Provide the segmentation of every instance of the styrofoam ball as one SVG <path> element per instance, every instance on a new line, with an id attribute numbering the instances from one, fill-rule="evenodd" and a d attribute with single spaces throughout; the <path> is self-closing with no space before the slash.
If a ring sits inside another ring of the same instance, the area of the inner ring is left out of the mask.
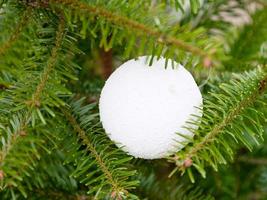
<path id="1" fill-rule="evenodd" d="M 165 59 L 154 60 L 152 66 L 148 65 L 146 55 L 136 60 L 132 59 L 123 64 L 113 72 L 106 82 L 102 90 L 99 103 L 100 119 L 107 134 L 116 144 L 129 154 L 135 157 L 149 159 L 161 158 L 171 154 L 183 147 L 178 141 L 185 141 L 185 138 L 178 135 L 177 133 L 183 134 L 192 137 L 192 133 L 184 128 L 188 120 L 192 118 L 191 114 L 201 116 L 202 112 L 197 107 L 201 107 L 202 103 L 202 96 L 193 76 L 181 65 L 175 62 L 174 69 L 170 61 L 165 69 Z"/>

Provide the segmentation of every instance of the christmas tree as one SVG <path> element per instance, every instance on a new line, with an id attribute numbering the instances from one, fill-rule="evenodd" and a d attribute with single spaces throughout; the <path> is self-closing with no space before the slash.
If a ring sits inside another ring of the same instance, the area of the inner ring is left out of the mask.
<path id="1" fill-rule="evenodd" d="M 266 147 L 267 127 L 267 1 L 263 0 L 138 0 L 134 1 L 108 0 L 0 0 L 0 199 L 46 199 L 80 199 L 145 199 L 150 200 L 205 199 L 267 199 L 267 151 Z M 140 56 L 146 56 L 146 70 L 160 64 L 161 69 L 154 74 L 144 75 L 144 82 L 138 81 L 141 74 L 134 75 L 135 71 L 122 75 L 124 81 L 114 84 L 119 88 L 127 88 L 118 96 L 104 94 L 116 90 L 106 89 L 114 78 L 116 69 L 131 62 L 134 67 L 130 70 L 137 70 Z M 168 120 L 186 113 L 183 104 L 197 99 L 204 102 L 191 113 L 192 119 L 181 125 L 175 135 L 178 140 L 169 139 L 177 145 L 171 145 L 172 152 L 163 152 L 166 138 L 171 125 Z M 161 78 L 166 71 L 175 77 L 177 64 L 182 72 L 166 94 L 163 85 L 169 83 L 169 77 Z M 125 110 L 124 104 L 133 93 L 136 99 L 129 101 L 140 109 Z M 135 78 L 132 85 L 140 87 L 127 90 L 129 84 L 127 76 Z M 196 89 L 194 93 L 188 93 L 187 86 L 192 83 Z M 146 138 L 140 146 L 137 136 L 138 132 Z M 176 94 L 176 88 L 180 91 L 173 101 L 167 94 Z M 159 146 L 154 142 L 154 136 L 160 135 Z M 138 122 L 135 127 L 128 125 L 134 120 Z M 145 84 L 150 80 L 155 80 L 150 87 Z M 152 103 L 143 104 L 143 98 Z M 190 77 L 190 81 L 185 83 L 185 77 Z M 111 121 L 117 124 L 110 128 Z M 121 138 L 127 142 L 119 144 Z M 135 92 L 141 89 L 142 95 Z M 150 152 L 143 154 L 148 148 Z"/>

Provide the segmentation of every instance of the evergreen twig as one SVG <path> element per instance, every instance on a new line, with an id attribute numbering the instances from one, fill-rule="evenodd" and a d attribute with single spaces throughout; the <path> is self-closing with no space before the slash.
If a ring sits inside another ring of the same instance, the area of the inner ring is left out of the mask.
<path id="1" fill-rule="evenodd" d="M 40 105 L 40 96 L 42 92 L 45 87 L 47 81 L 49 77 L 50 72 L 51 73 L 55 66 L 55 64 L 57 60 L 58 51 L 59 51 L 63 38 L 64 34 L 65 22 L 63 17 L 61 17 L 60 20 L 58 30 L 56 36 L 54 49 L 53 47 L 52 51 L 51 56 L 48 61 L 46 68 L 45 68 L 40 80 L 40 82 L 37 87 L 35 92 L 32 97 L 32 99 L 30 103 L 31 105 L 39 107 Z"/>
<path id="2" fill-rule="evenodd" d="M 70 112 L 65 109 L 61 109 L 63 113 L 72 126 L 75 132 L 78 133 L 78 136 L 81 140 L 84 145 L 86 145 L 87 150 L 92 153 L 96 160 L 100 168 L 106 176 L 113 189 L 112 195 L 119 198 L 121 193 L 126 194 L 128 193 L 128 191 L 120 186 L 118 182 L 113 177 L 111 173 L 105 163 L 100 156 L 94 146 L 91 142 L 89 138 L 87 137 L 85 132 L 80 126 L 76 120 L 72 115 Z"/>
<path id="3" fill-rule="evenodd" d="M 18 128 L 16 132 L 13 133 L 13 134 L 8 141 L 5 146 L 3 146 L 1 151 L 0 152 L 0 169 L 6 163 L 4 162 L 6 157 L 12 148 L 15 144 L 18 138 L 18 137 L 23 136 L 27 135 L 26 134 L 25 130 L 28 123 L 30 119 L 29 111 L 21 121 L 20 123 L 20 127 Z"/>
<path id="4" fill-rule="evenodd" d="M 93 6 L 74 0 L 51 0 L 51 3 L 61 4 L 67 6 L 68 6 L 72 9 L 81 11 L 85 11 L 89 13 L 91 15 L 95 15 L 101 17 L 110 22 L 120 26 L 138 31 L 144 35 L 151 36 L 156 38 L 156 42 L 161 43 L 168 45 L 172 45 L 182 49 L 186 51 L 190 52 L 195 55 L 200 56 L 204 59 L 209 59 L 210 61 L 212 56 L 210 53 L 206 52 L 199 48 L 191 45 L 187 43 L 172 36 L 167 35 L 160 31 L 152 27 L 143 24 L 128 18 L 109 11 L 103 8 L 98 6 L 98 7 Z"/>
<path id="5" fill-rule="evenodd" d="M 177 160 L 182 159 L 178 156 L 175 156 L 171 158 L 176 164 L 178 170 L 183 171 L 187 168 L 191 166 L 193 164 L 187 165 L 188 161 L 192 162 L 191 158 L 196 156 L 198 152 L 202 150 L 208 146 L 211 143 L 215 141 L 217 137 L 225 127 L 232 123 L 235 118 L 241 114 L 244 110 L 255 102 L 259 96 L 263 94 L 267 87 L 267 76 L 265 76 L 259 83 L 257 88 L 246 98 L 241 101 L 236 105 L 234 109 L 230 110 L 229 112 L 220 123 L 218 123 L 204 136 L 206 137 L 201 138 L 199 142 L 194 142 L 192 147 L 190 148 L 186 148 L 184 152 L 184 157 L 182 161 L 181 162 L 177 162 Z"/>
<path id="6" fill-rule="evenodd" d="M 18 39 L 22 31 L 25 27 L 29 21 L 29 20 L 31 17 L 32 9 L 28 7 L 23 13 L 23 14 L 20 20 L 14 29 L 14 30 L 11 34 L 9 38 L 9 39 L 6 40 L 5 43 L 0 46 L 0 56 L 4 54 L 6 50 L 10 48 L 14 42 Z"/>
<path id="7" fill-rule="evenodd" d="M 34 105 L 39 105 L 40 107 L 40 103 L 39 101 L 40 95 L 44 87 L 46 82 L 48 79 L 49 74 L 53 68 L 55 63 L 56 59 L 57 52 L 60 46 L 63 36 L 63 31 L 64 29 L 63 19 L 62 18 L 61 23 L 60 22 L 56 38 L 56 44 L 54 48 L 52 49 L 52 53 L 47 66 L 44 71 L 39 84 L 36 89 L 35 93 L 33 95 L 33 101 Z M 18 130 L 18 132 L 14 133 L 14 137 L 11 137 L 11 139 L 4 149 L 0 154 L 0 160 L 1 166 L 4 162 L 3 161 L 11 148 L 11 145 L 15 143 L 16 140 L 19 135 L 18 133 L 24 130 L 28 123 L 29 123 L 31 114 L 31 110 L 28 110 L 27 114 L 26 114 L 21 123 L 21 127 Z"/>
<path id="8" fill-rule="evenodd" d="M 40 82 L 36 88 L 36 90 L 32 96 L 33 96 L 32 102 L 31 106 L 32 105 L 39 107 L 40 105 L 39 99 L 42 92 L 49 77 L 49 74 L 53 69 L 54 68 L 57 56 L 57 53 L 60 47 L 61 42 L 62 42 L 64 30 L 64 20 L 65 19 L 61 18 L 58 28 L 57 34 L 56 35 L 55 46 L 52 50 L 51 56 L 49 60 L 48 61 L 47 67 L 45 68 L 42 76 Z M 31 116 L 33 107 L 32 107 L 27 110 L 25 115 L 22 118 L 20 122 L 20 126 L 18 127 L 16 132 L 14 132 L 10 138 L 9 138 L 7 143 L 3 146 L 0 152 L 0 165 L 1 169 L 5 163 L 5 159 L 10 151 L 11 151 L 12 147 L 14 147 L 17 140 L 20 136 L 27 136 L 26 129 L 31 120 Z"/>

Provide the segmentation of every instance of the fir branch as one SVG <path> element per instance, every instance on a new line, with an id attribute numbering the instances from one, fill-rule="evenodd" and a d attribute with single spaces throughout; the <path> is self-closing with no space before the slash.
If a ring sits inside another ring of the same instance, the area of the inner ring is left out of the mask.
<path id="1" fill-rule="evenodd" d="M 76 120 L 72 115 L 70 112 L 65 109 L 62 109 L 62 111 L 65 116 L 70 123 L 72 125 L 75 132 L 78 133 L 78 136 L 81 140 L 84 145 L 86 145 L 87 150 L 92 153 L 96 160 L 98 164 L 98 165 L 105 175 L 106 175 L 107 179 L 112 187 L 113 188 L 113 192 L 111 192 L 115 195 L 114 197 L 118 196 L 118 199 L 121 193 L 126 194 L 128 194 L 128 191 L 120 186 L 118 182 L 114 178 L 103 160 L 102 159 L 95 148 L 95 147 L 91 142 L 89 138 L 87 137 L 85 132 L 80 126 Z"/>
<path id="2" fill-rule="evenodd" d="M 266 85 L 260 89 L 259 87 L 251 96 L 243 100 L 232 110 L 229 113 L 224 119 L 222 122 L 213 127 L 213 129 L 203 138 L 201 142 L 196 144 L 190 151 L 186 153 L 186 159 L 184 160 L 190 159 L 197 154 L 197 152 L 204 148 L 207 145 L 212 142 L 213 142 L 217 135 L 223 130 L 225 126 L 229 125 L 236 117 L 237 116 L 242 113 L 243 110 L 253 103 L 262 92 L 263 91 L 266 89 Z M 263 84 L 265 80 L 263 80 L 260 84 L 260 86 L 262 82 Z M 265 79 L 267 80 L 267 76 Z"/>
<path id="3" fill-rule="evenodd" d="M 29 120 L 29 113 L 30 115 L 29 111 L 25 116 L 20 122 L 20 124 L 16 131 L 12 134 L 8 140 L 2 148 L 2 150 L 0 152 L 0 171 L 1 169 L 5 163 L 5 161 L 4 163 L 6 157 L 12 148 L 16 143 L 17 139 L 21 136 L 25 136 L 26 135 L 26 131 L 25 131 L 27 124 Z M 14 119 L 17 120 L 19 121 L 19 119 Z"/>
<path id="4" fill-rule="evenodd" d="M 0 56 L 3 55 L 6 51 L 6 50 L 10 48 L 15 41 L 19 38 L 21 33 L 27 24 L 28 24 L 31 17 L 32 11 L 32 9 L 28 7 L 23 13 L 21 18 L 14 29 L 14 30 L 11 34 L 11 35 L 8 40 L 4 41 L 6 42 L 0 46 Z"/>
<path id="5" fill-rule="evenodd" d="M 44 71 L 39 84 L 38 85 L 35 92 L 32 96 L 33 96 L 31 104 L 39 107 L 40 105 L 39 99 L 42 91 L 44 88 L 49 76 L 49 74 L 52 70 L 55 64 L 58 50 L 60 46 L 61 42 L 63 38 L 64 28 L 64 19 L 61 19 L 56 37 L 55 46 L 52 50 L 51 56 L 49 60 L 48 59 L 48 64 Z M 24 130 L 28 124 L 30 122 L 32 109 L 28 110 L 23 119 L 20 126 L 14 134 L 14 136 L 10 138 L 9 142 L 7 143 L 0 154 L 0 161 L 1 165 L 3 165 L 3 161 L 11 148 L 12 144 L 14 144 L 19 135 L 25 135 L 23 134 L 17 134 L 23 131 L 25 131 Z"/>
<path id="6" fill-rule="evenodd" d="M 225 97 L 222 94 L 218 95 L 214 94 L 215 100 L 217 102 L 223 103 L 223 105 L 219 105 L 212 103 L 209 99 L 204 106 L 204 116 L 201 120 L 203 121 L 198 130 L 194 130 L 195 132 L 196 138 L 193 143 L 170 159 L 171 161 L 176 163 L 177 166 L 171 175 L 177 170 L 183 172 L 192 165 L 205 177 L 205 172 L 203 168 L 203 162 L 206 161 L 211 164 L 214 169 L 217 170 L 217 163 L 225 163 L 225 159 L 215 145 L 219 143 L 226 149 L 225 153 L 232 157 L 232 150 L 223 137 L 228 134 L 236 140 L 239 140 L 249 148 L 251 148 L 251 143 L 257 141 L 254 135 L 255 134 L 248 130 L 250 138 L 246 138 L 247 136 L 243 134 L 240 135 L 240 132 L 243 127 L 244 120 L 241 120 L 241 125 L 236 120 L 243 116 L 250 118 L 245 112 L 250 107 L 254 104 L 265 91 L 267 87 L 266 86 L 267 76 L 263 69 L 252 73 L 254 75 L 245 74 L 247 75 L 246 79 L 241 77 L 240 82 L 234 81 L 231 83 L 240 85 L 224 85 L 222 88 L 225 93 Z M 228 127 L 234 125 L 239 127 L 232 127 L 233 132 L 225 130 Z M 206 119 L 210 119 L 213 118 L 214 120 L 212 124 L 207 122 Z M 260 127 L 258 127 L 259 131 L 255 128 L 258 132 L 256 137 L 260 137 Z M 191 171 L 189 171 L 189 175 L 192 181 L 194 181 Z M 235 95 L 241 99 L 231 100 Z M 220 107 L 217 112 L 215 105 Z M 251 119 L 249 123 L 254 123 Z M 249 125 L 246 123 L 245 127 Z M 203 124 L 207 124 L 207 127 Z M 227 96 L 228 100 L 225 99 Z M 222 110 L 227 109 L 229 110 Z"/>
<path id="7" fill-rule="evenodd" d="M 37 87 L 35 92 L 32 97 L 32 99 L 30 103 L 32 106 L 36 106 L 39 107 L 40 105 L 40 96 L 42 92 L 45 87 L 47 81 L 49 77 L 49 75 L 53 70 L 55 67 L 56 62 L 57 60 L 58 52 L 60 48 L 63 38 L 64 34 L 65 22 L 63 17 L 61 17 L 60 20 L 58 30 L 56 34 L 55 45 L 53 49 L 52 50 L 51 57 L 49 58 L 48 63 L 41 77 L 40 82 Z"/>
<path id="8" fill-rule="evenodd" d="M 18 182 L 22 182 L 25 176 L 29 175 L 29 170 L 33 169 L 36 163 L 39 158 L 39 154 L 35 148 L 40 145 L 41 146 L 44 141 L 38 137 L 32 138 L 27 131 L 28 124 L 30 120 L 30 112 L 28 111 L 24 118 L 22 115 L 14 115 L 10 122 L 12 128 L 0 126 L 6 133 L 6 139 L 3 135 L 1 139 L 2 144 L 2 148 L 0 152 L 0 171 L 2 175 L 2 180 L 0 186 L 0 191 L 6 191 L 15 187 L 16 187 L 25 198 L 27 197 L 24 187 Z M 33 144 L 36 146 L 34 148 Z"/>
<path id="9" fill-rule="evenodd" d="M 43 71 L 40 81 L 32 95 L 31 107 L 21 114 L 17 112 L 19 116 L 15 115 L 13 120 L 10 121 L 10 125 L 13 127 L 14 133 L 8 126 L 7 128 L 0 126 L 6 133 L 6 140 L 4 136 L 2 138 L 2 148 L 0 152 L 0 170 L 4 175 L 7 184 L 3 187 L 3 185 L 1 189 L 9 185 L 18 187 L 25 198 L 27 195 L 23 188 L 16 183 L 12 182 L 12 178 L 15 179 L 19 179 L 23 180 L 22 175 L 28 174 L 27 170 L 28 168 L 32 169 L 36 162 L 39 158 L 39 150 L 43 149 L 48 152 L 48 149 L 43 146 L 43 139 L 36 136 L 32 138 L 31 134 L 27 134 L 26 129 L 30 129 L 29 123 L 33 120 L 35 111 L 33 106 L 39 107 L 40 103 L 39 99 L 51 72 L 54 68 L 57 58 L 59 48 L 60 48 L 64 33 L 64 20 L 62 17 L 58 26 L 58 30 L 56 34 L 55 46 L 52 50 L 50 58 L 48 59 L 47 66 Z M 11 157 L 7 158 L 9 154 L 15 153 L 10 151 L 14 149 L 20 150 L 23 149 L 23 152 L 21 152 L 16 165 L 11 165 L 8 163 L 13 161 Z M 15 173 L 13 172 L 15 166 L 17 172 Z M 20 143 L 17 144 L 18 139 L 20 139 Z M 38 150 L 34 149 L 38 146 Z M 26 104 L 30 104 L 27 101 Z M 44 122 L 40 117 L 41 120 Z M 34 144 L 34 146 L 31 145 Z M 8 161 L 5 160 L 8 159 Z"/>
<path id="10" fill-rule="evenodd" d="M 117 13 L 111 12 L 99 6 L 94 6 L 75 0 L 51 0 L 51 3 L 61 4 L 62 5 L 69 6 L 72 10 L 85 11 L 92 15 L 98 16 L 105 19 L 107 21 L 125 28 L 138 31 L 144 35 L 153 37 L 155 38 L 157 43 L 161 44 L 170 45 L 176 46 L 176 47 L 192 53 L 193 54 L 202 57 L 202 58 L 208 60 L 206 59 L 211 60 L 212 56 L 212 54 L 204 51 L 201 49 L 195 46 L 193 46 L 183 41 L 172 36 L 167 35 L 164 33 L 152 27 L 143 24 L 128 18 L 124 16 L 118 15 Z"/>

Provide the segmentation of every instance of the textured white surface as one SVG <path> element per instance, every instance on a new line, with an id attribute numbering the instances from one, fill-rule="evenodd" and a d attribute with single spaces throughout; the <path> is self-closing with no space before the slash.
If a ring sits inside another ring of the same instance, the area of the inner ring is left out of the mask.
<path id="1" fill-rule="evenodd" d="M 187 120 L 192 119 L 191 114 L 202 115 L 199 109 L 194 108 L 202 106 L 202 96 L 191 74 L 182 66 L 176 63 L 174 70 L 170 62 L 165 70 L 165 59 L 154 60 L 153 65 L 149 67 L 146 61 L 147 57 L 143 56 L 136 60 L 130 60 L 125 63 L 115 70 L 106 82 L 102 90 L 99 104 L 100 114 L 100 118 L 104 128 L 109 137 L 120 147 L 131 155 L 141 158 L 150 159 L 161 158 L 179 150 L 182 146 L 173 140 L 184 141 L 184 139 L 176 134 L 178 132 L 183 134 L 193 136 L 190 132 L 183 128 Z"/>

